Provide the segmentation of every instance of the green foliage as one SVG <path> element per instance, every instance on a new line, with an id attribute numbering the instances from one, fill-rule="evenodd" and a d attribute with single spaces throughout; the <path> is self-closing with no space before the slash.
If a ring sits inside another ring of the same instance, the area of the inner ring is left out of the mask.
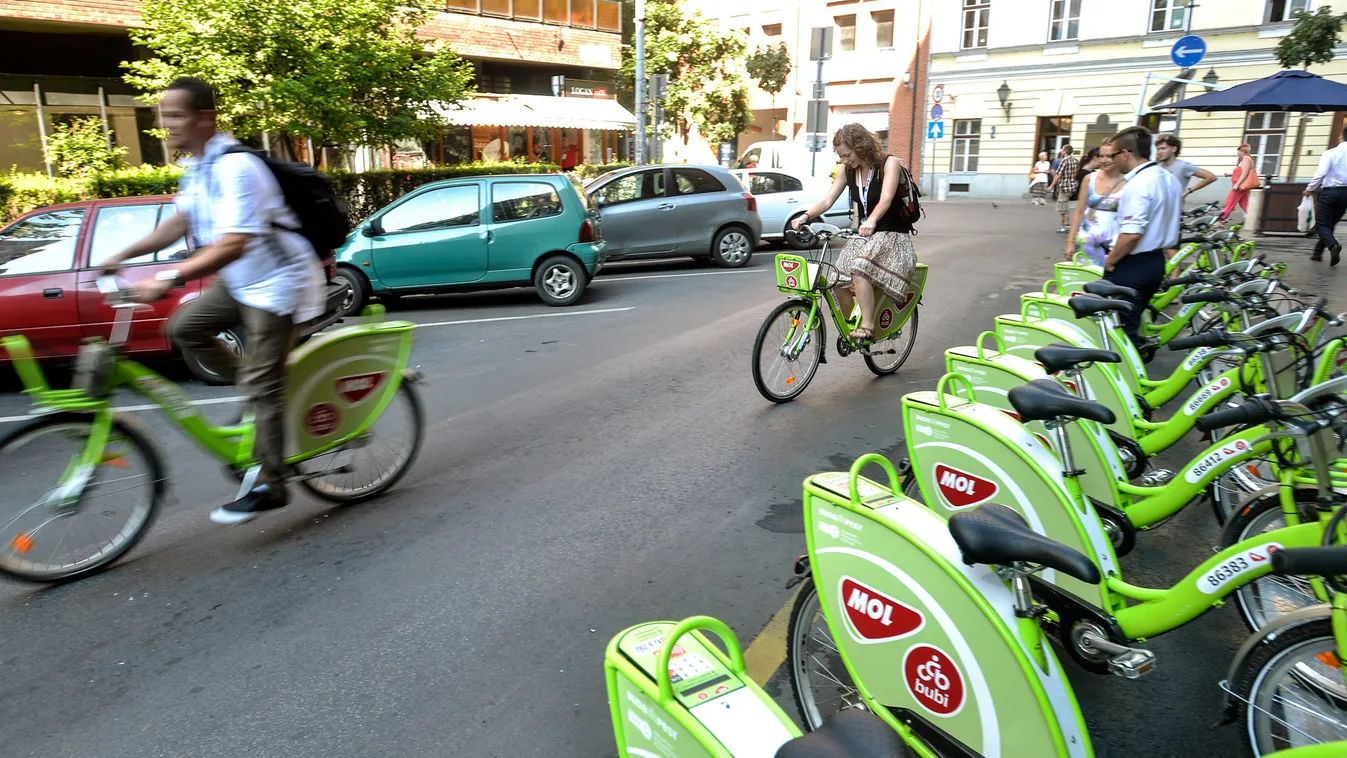
<path id="1" fill-rule="evenodd" d="M 124 166 L 124 157 L 129 151 L 124 147 L 109 147 L 101 118 L 89 116 L 56 123 L 47 137 L 44 148 L 46 158 L 52 165 L 56 172 L 65 177 L 86 177 L 102 172 L 118 169 Z"/>
<path id="2" fill-rule="evenodd" d="M 722 30 L 696 12 L 679 3 L 646 3 L 646 72 L 648 76 L 668 74 L 669 84 L 664 107 L 672 126 L 685 133 L 689 124 L 693 124 L 705 139 L 712 143 L 733 139 L 748 127 L 752 120 L 744 68 L 745 40 L 739 33 Z M 621 79 L 634 82 L 635 61 L 633 56 L 627 56 L 623 63 Z"/>
<path id="3" fill-rule="evenodd" d="M 775 47 L 759 48 L 746 59 L 746 71 L 762 91 L 774 96 L 783 90 L 793 69 L 787 45 L 783 42 Z"/>
<path id="4" fill-rule="evenodd" d="M 90 178 L 89 197 L 104 198 L 163 195 L 176 194 L 183 170 L 176 166 L 159 166 L 143 165 L 137 167 L 99 174 Z"/>
<path id="5" fill-rule="evenodd" d="M 436 181 L 471 176 L 511 174 L 530 174 L 553 173 L 560 171 L 558 166 L 541 163 L 532 164 L 508 162 L 480 163 L 417 169 L 383 170 L 358 173 L 335 171 L 331 175 L 337 195 L 344 198 L 349 205 L 353 223 L 359 223 L 387 204 L 419 186 Z"/>
<path id="6" fill-rule="evenodd" d="M 1308 68 L 1310 64 L 1330 63 L 1334 57 L 1334 49 L 1338 43 L 1342 25 L 1347 16 L 1336 14 L 1328 7 L 1320 7 L 1316 13 L 1310 14 L 1300 11 L 1295 14 L 1295 24 L 1290 34 L 1280 40 L 1275 51 L 1279 63 L 1285 68 Z"/>
<path id="7" fill-rule="evenodd" d="M 470 64 L 439 43 L 428 47 L 415 36 L 418 28 L 431 17 L 432 9 L 421 0 L 307 0 L 291 3 L 268 0 L 147 0 L 141 10 L 146 28 L 130 30 L 133 42 L 148 49 L 153 57 L 124 64 L 127 81 L 149 93 L 157 93 L 177 75 L 191 75 L 209 81 L 218 91 L 217 113 L 224 127 L 243 137 L 274 130 L 313 140 L 316 145 L 384 145 L 403 138 L 431 138 L 441 120 L 430 107 L 431 102 L 458 102 L 472 93 L 474 73 Z"/>
<path id="8" fill-rule="evenodd" d="M 0 198 L 5 198 L 4 204 L 0 206 L 0 223 L 6 223 L 16 217 L 33 209 L 48 205 L 75 201 L 84 198 L 88 190 L 88 183 L 87 179 L 71 178 L 50 178 L 44 173 L 33 173 L 29 174 L 11 174 L 0 178 Z"/>
<path id="9" fill-rule="evenodd" d="M 633 164 L 625 162 L 614 162 L 607 164 L 582 164 L 578 166 L 572 174 L 582 180 L 592 179 L 609 172 L 631 167 Z"/>

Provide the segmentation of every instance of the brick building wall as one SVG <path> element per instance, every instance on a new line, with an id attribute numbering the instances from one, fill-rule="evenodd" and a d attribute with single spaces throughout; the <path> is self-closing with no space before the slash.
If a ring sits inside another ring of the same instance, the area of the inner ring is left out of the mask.
<path id="1" fill-rule="evenodd" d="M 917 46 L 907 70 L 912 72 L 911 87 L 898 82 L 895 88 L 889 116 L 889 152 L 899 158 L 918 181 L 921 175 L 926 121 L 928 116 L 926 110 L 927 94 L 932 86 L 928 76 L 929 28 Z"/>

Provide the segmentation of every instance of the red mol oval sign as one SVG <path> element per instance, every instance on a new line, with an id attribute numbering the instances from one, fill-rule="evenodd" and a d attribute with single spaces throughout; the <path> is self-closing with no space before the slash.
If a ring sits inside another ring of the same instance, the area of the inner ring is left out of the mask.
<path id="1" fill-rule="evenodd" d="M 787 259 L 780 262 L 780 267 L 786 274 L 793 273 L 800 265 L 799 261 Z"/>
<path id="2" fill-rule="evenodd" d="M 853 578 L 844 576 L 839 583 L 839 591 L 846 617 L 848 630 L 857 641 L 864 643 L 875 643 L 896 640 L 919 631 L 924 625 L 924 618 L 920 612 Z"/>
<path id="3" fill-rule="evenodd" d="M 918 644 L 909 649 L 904 657 L 903 665 L 904 679 L 909 690 L 918 703 L 930 712 L 939 716 L 952 716 L 961 709 L 965 698 L 965 686 L 962 674 L 949 656 L 937 647 L 925 644 Z"/>
<path id="4" fill-rule="evenodd" d="M 967 508 L 989 500 L 998 490 L 998 484 L 970 473 L 938 462 L 934 468 L 935 481 L 940 495 L 953 508 Z"/>
<path id="5" fill-rule="evenodd" d="M 335 387 L 336 393 L 350 405 L 358 404 L 380 387 L 387 375 L 387 371 L 342 377 L 336 380 Z"/>

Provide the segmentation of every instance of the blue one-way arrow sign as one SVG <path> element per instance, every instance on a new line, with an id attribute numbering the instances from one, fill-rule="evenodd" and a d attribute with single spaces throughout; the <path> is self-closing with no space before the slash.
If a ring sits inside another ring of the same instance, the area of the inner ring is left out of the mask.
<path id="1" fill-rule="evenodd" d="M 1174 64 L 1182 69 L 1196 65 L 1204 58 L 1207 47 L 1205 41 L 1198 35 L 1187 35 L 1176 41 L 1171 51 L 1171 58 Z"/>
<path id="2" fill-rule="evenodd" d="M 944 135 L 944 121 L 928 121 L 927 132 L 928 139 L 935 140 L 942 139 Z"/>

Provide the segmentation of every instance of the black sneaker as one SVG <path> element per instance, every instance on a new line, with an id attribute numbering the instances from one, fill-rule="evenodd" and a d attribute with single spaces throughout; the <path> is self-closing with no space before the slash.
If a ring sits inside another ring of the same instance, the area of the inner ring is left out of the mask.
<path id="1" fill-rule="evenodd" d="M 249 492 L 242 498 L 210 512 L 210 520 L 218 524 L 233 525 L 241 524 L 253 519 L 261 512 L 283 508 L 288 505 L 288 499 L 282 494 L 277 494 L 268 485 L 260 485 Z"/>
<path id="2" fill-rule="evenodd" d="M 1335 267 L 1340 261 L 1342 248 L 1342 244 L 1334 244 L 1330 249 L 1331 254 L 1330 265 Z"/>

